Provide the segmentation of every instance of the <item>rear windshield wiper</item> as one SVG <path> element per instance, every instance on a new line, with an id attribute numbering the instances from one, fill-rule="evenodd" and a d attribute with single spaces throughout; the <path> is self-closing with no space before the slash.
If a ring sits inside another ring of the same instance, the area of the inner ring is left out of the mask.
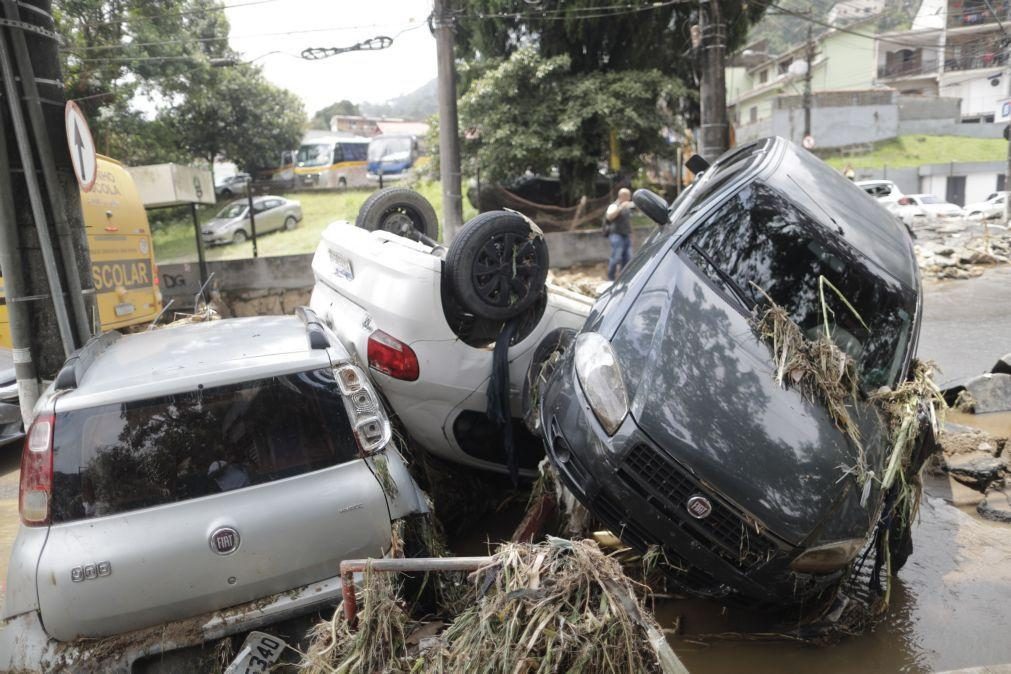
<path id="1" fill-rule="evenodd" d="M 719 277 L 724 284 L 749 313 L 753 310 L 758 304 L 749 297 L 745 290 L 733 279 L 733 277 L 719 267 L 710 256 L 695 244 L 691 244 L 691 248 L 703 258 Z"/>

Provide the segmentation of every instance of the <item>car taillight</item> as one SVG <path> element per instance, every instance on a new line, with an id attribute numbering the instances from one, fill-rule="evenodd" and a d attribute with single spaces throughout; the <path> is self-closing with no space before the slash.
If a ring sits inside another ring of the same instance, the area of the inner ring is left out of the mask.
<path id="1" fill-rule="evenodd" d="M 420 371 L 420 366 L 416 354 L 408 345 L 380 330 L 376 330 L 369 337 L 367 347 L 367 354 L 369 367 L 394 378 L 406 381 L 414 381 L 418 379 Z"/>
<path id="2" fill-rule="evenodd" d="M 52 414 L 41 414 L 36 417 L 30 428 L 25 441 L 21 463 L 19 494 L 19 510 L 22 522 L 28 526 L 38 526 L 48 524 L 50 519 L 50 498 L 52 486 L 53 460 L 52 446 L 55 421 Z"/>
<path id="3" fill-rule="evenodd" d="M 912 205 L 912 202 L 913 203 L 911 199 L 907 197 L 903 197 L 899 199 L 898 200 L 898 204 L 901 205 L 905 206 Z"/>
<path id="4" fill-rule="evenodd" d="M 393 437 L 390 423 L 378 395 L 369 382 L 364 372 L 357 367 L 349 364 L 343 364 L 334 367 L 334 374 L 344 399 L 346 409 L 360 448 L 364 453 L 370 453 L 385 447 Z"/>

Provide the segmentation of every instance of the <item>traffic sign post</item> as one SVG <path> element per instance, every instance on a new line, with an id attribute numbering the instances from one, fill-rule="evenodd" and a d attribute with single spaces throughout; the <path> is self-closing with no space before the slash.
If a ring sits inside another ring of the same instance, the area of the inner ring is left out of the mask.
<path id="1" fill-rule="evenodd" d="M 68 144 L 74 169 L 75 176 L 83 192 L 89 192 L 94 185 L 97 173 L 97 160 L 95 144 L 87 122 L 83 114 L 74 101 L 67 101 L 65 108 L 65 124 Z"/>

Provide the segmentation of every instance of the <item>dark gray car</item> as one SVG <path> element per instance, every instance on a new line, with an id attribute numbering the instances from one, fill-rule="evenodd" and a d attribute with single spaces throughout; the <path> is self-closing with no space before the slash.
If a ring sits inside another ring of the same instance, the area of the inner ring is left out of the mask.
<path id="1" fill-rule="evenodd" d="M 869 470 L 881 477 L 887 450 L 883 422 L 867 400 L 866 393 L 905 380 L 915 350 L 920 318 L 920 281 L 909 235 L 876 201 L 813 156 L 780 138 L 748 144 L 723 156 L 669 209 L 665 223 L 650 237 L 615 284 L 599 300 L 540 392 L 540 416 L 549 456 L 576 497 L 629 544 L 641 549 L 659 543 L 677 571 L 673 579 L 692 594 L 761 603 L 803 600 L 836 583 L 874 532 L 887 497 L 873 478 L 867 492 L 842 470 L 856 461 L 855 449 L 821 404 L 773 381 L 777 364 L 752 325 L 753 308 L 764 303 L 764 290 L 811 339 L 825 327 L 818 289 L 822 275 L 839 289 L 862 317 L 859 321 L 834 294 L 826 298 L 833 341 L 856 361 L 863 393 L 851 413 L 860 429 Z M 893 538 L 907 545 L 906 528 Z"/>

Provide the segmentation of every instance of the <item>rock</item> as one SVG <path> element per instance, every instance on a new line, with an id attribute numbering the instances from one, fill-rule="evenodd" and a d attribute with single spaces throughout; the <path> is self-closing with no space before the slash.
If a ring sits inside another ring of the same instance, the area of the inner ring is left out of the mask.
<path id="1" fill-rule="evenodd" d="M 992 369 L 991 372 L 995 374 L 1007 374 L 1011 375 L 1011 352 L 999 359 Z"/>
<path id="2" fill-rule="evenodd" d="M 1002 258 L 999 257 L 992 254 L 981 251 L 972 251 L 965 262 L 972 264 L 994 265 L 1002 263 Z"/>
<path id="3" fill-rule="evenodd" d="M 1006 411 L 1011 411 L 1011 374 L 999 373 L 986 373 L 970 380 L 964 385 L 974 402 L 974 413 L 979 414 Z"/>
<path id="4" fill-rule="evenodd" d="M 1005 460 L 981 451 L 976 451 L 952 456 L 946 456 L 944 460 L 944 467 L 952 477 L 962 483 L 979 491 L 985 491 L 988 486 L 1002 477 L 1007 466 Z"/>
<path id="5" fill-rule="evenodd" d="M 981 452 L 980 445 L 990 440 L 990 436 L 982 431 L 970 428 L 967 432 L 951 433 L 946 430 L 940 435 L 939 442 L 942 453 L 947 457 L 977 452 Z"/>
<path id="6" fill-rule="evenodd" d="M 985 499 L 977 505 L 977 511 L 981 517 L 990 520 L 1001 522 L 1011 522 L 1011 487 L 1005 487 L 1001 489 L 993 489 L 987 492 Z"/>

